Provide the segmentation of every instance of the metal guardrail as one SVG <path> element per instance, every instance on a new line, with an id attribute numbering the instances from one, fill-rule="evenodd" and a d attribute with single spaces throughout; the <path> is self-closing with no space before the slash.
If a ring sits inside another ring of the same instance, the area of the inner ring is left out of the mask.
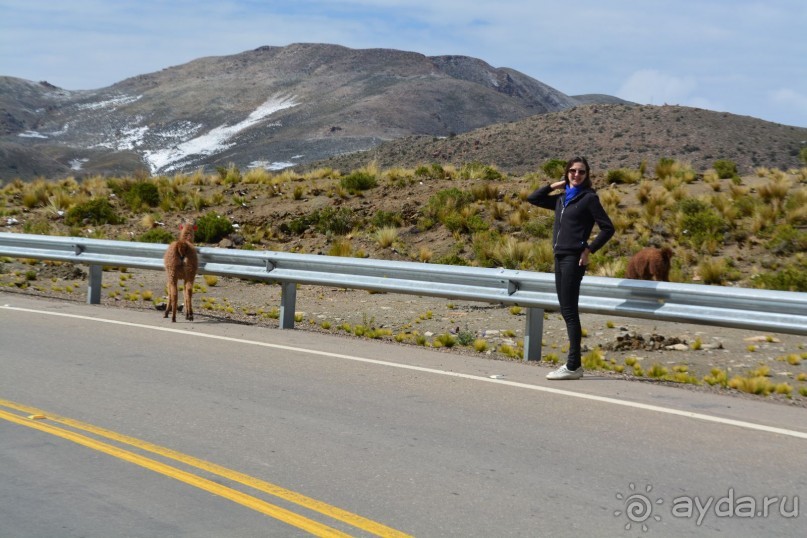
<path id="1" fill-rule="evenodd" d="M 339 287 L 521 306 L 527 309 L 524 348 L 524 360 L 540 360 L 544 310 L 558 310 L 553 274 L 503 269 L 480 268 L 264 251 L 253 251 L 199 247 L 200 273 L 276 282 L 282 286 L 279 322 L 282 329 L 293 328 L 297 284 Z M 807 335 L 807 293 L 738 288 L 586 276 L 581 284 L 580 312 Z M 89 266 L 87 303 L 100 304 L 103 266 L 162 270 L 166 245 L 69 237 L 0 233 L 0 256 L 65 261 Z"/>

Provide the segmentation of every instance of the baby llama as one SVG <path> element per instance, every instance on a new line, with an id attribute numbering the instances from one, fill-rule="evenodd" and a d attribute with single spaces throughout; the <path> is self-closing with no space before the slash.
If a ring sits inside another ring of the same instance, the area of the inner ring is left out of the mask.
<path id="1" fill-rule="evenodd" d="M 192 295 L 193 289 L 193 284 L 198 268 L 198 258 L 195 246 L 193 245 L 194 233 L 196 227 L 195 223 L 182 223 L 180 227 L 180 238 L 169 245 L 164 256 L 164 264 L 167 276 L 168 298 L 168 304 L 164 314 L 165 319 L 171 312 L 172 322 L 176 322 L 178 295 L 178 279 L 184 279 L 184 304 L 185 316 L 188 321 L 193 321 Z"/>
<path id="2" fill-rule="evenodd" d="M 673 255 L 672 249 L 668 247 L 659 248 L 647 247 L 636 253 L 629 261 L 626 270 L 626 277 L 630 279 L 636 279 L 662 281 L 669 281 L 670 261 Z"/>

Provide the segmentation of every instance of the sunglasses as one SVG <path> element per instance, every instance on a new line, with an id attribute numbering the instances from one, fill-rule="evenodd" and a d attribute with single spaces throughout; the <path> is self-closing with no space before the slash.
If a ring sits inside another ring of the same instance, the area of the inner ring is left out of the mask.
<path id="1" fill-rule="evenodd" d="M 570 174 L 585 174 L 586 172 L 586 170 L 584 169 L 580 169 L 572 168 L 568 170 L 569 175 Z"/>

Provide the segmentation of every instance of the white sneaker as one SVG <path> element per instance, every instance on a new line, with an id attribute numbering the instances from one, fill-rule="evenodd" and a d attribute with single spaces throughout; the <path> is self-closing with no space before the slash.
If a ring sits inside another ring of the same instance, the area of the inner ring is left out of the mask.
<path id="1" fill-rule="evenodd" d="M 582 366 L 575 370 L 569 370 L 565 364 L 556 370 L 546 375 L 546 378 L 550 380 L 570 380 L 579 379 L 583 377 L 583 368 Z"/>

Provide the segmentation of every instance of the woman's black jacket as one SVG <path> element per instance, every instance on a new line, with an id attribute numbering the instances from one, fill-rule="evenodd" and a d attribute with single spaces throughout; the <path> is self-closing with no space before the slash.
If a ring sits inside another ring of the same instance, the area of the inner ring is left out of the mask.
<path id="1" fill-rule="evenodd" d="M 550 184 L 537 189 L 526 198 L 528 202 L 537 206 L 555 211 L 555 217 L 553 231 L 553 249 L 556 255 L 580 254 L 587 246 L 592 254 L 600 249 L 614 234 L 615 230 L 613 224 L 602 206 L 598 197 L 593 189 L 585 189 L 580 192 L 564 207 L 565 193 L 550 195 L 552 189 Z M 598 224 L 599 232 L 593 241 L 588 242 L 595 222 Z"/>

